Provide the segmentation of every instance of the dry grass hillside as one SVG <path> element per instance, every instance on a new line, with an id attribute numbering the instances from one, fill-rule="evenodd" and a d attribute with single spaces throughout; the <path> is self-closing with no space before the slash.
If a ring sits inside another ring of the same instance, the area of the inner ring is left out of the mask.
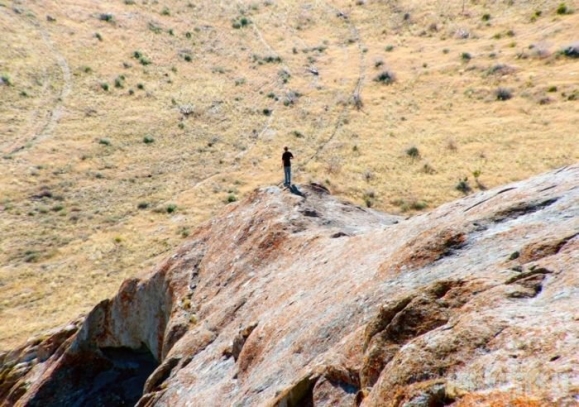
<path id="1" fill-rule="evenodd" d="M 321 0 L 302 2 L 287 0 L 238 1 L 56 0 L 0 1 L 0 349 L 9 348 L 34 333 L 62 324 L 114 293 L 122 279 L 141 272 L 171 253 L 195 226 L 259 185 L 281 182 L 280 154 L 287 144 L 296 156 L 295 182 L 323 182 L 337 195 L 390 213 L 416 213 L 482 189 L 517 180 L 579 160 L 579 1 L 559 1 Z"/>

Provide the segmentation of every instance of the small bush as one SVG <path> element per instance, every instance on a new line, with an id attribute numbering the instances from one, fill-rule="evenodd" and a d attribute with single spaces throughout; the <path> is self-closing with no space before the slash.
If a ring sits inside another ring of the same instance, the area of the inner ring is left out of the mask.
<path id="1" fill-rule="evenodd" d="M 125 78 L 123 75 L 116 77 L 115 80 L 115 87 L 118 88 L 122 88 L 124 87 L 124 83 L 123 82 Z"/>
<path id="2" fill-rule="evenodd" d="M 491 15 L 489 13 L 485 13 L 485 15 L 484 13 L 481 19 L 486 22 L 490 20 L 491 19 Z"/>
<path id="3" fill-rule="evenodd" d="M 144 90 L 145 87 L 144 84 L 140 83 L 138 85 L 137 83 L 137 88 L 140 90 Z"/>
<path id="4" fill-rule="evenodd" d="M 238 200 L 236 196 L 232 193 L 228 195 L 227 200 L 228 203 L 232 203 L 237 201 Z"/>
<path id="5" fill-rule="evenodd" d="M 109 139 L 103 138 L 104 139 L 99 139 L 98 143 L 102 145 L 109 146 L 111 145 L 111 141 Z"/>
<path id="6" fill-rule="evenodd" d="M 503 87 L 499 88 L 495 91 L 496 100 L 505 101 L 511 99 L 513 95 L 512 96 L 512 91 L 506 88 L 501 88 Z"/>
<path id="7" fill-rule="evenodd" d="M 168 204 L 166 208 L 166 212 L 170 214 L 175 212 L 177 209 L 177 205 L 173 204 Z"/>
<path id="8" fill-rule="evenodd" d="M 170 9 L 166 7 L 165 6 L 161 12 L 161 15 L 166 16 L 170 16 L 171 12 L 170 14 Z"/>
<path id="9" fill-rule="evenodd" d="M 187 39 L 191 39 L 192 38 L 192 34 L 191 32 L 187 32 L 186 31 L 185 36 Z"/>
<path id="10" fill-rule="evenodd" d="M 393 45 L 389 45 L 385 47 L 385 51 L 388 52 L 392 52 L 394 50 L 394 46 Z"/>
<path id="11" fill-rule="evenodd" d="M 12 86 L 13 84 L 9 76 L 7 75 L 2 75 L 0 78 L 0 84 L 2 84 L 6 86 Z"/>
<path id="12" fill-rule="evenodd" d="M 572 12 L 567 6 L 565 3 L 560 3 L 556 11 L 557 14 L 560 15 L 572 14 Z"/>
<path id="13" fill-rule="evenodd" d="M 408 156 L 415 159 L 420 157 L 420 153 L 418 148 L 416 146 L 412 146 L 405 150 L 407 156 Z"/>
<path id="14" fill-rule="evenodd" d="M 147 202 L 140 202 L 137 206 L 138 209 L 143 210 L 148 208 L 149 207 L 149 203 Z"/>
<path id="15" fill-rule="evenodd" d="M 468 178 L 466 177 L 463 179 L 459 180 L 459 181 L 455 187 L 455 189 L 465 194 L 465 195 L 469 193 L 472 189 L 468 183 Z"/>
<path id="16" fill-rule="evenodd" d="M 395 76 L 391 71 L 387 70 L 383 71 L 379 75 L 374 78 L 374 81 L 380 83 L 384 84 L 389 85 L 395 82 Z"/>
<path id="17" fill-rule="evenodd" d="M 103 41 L 103 39 L 100 33 L 96 32 L 94 36 L 100 41 Z"/>
<path id="18" fill-rule="evenodd" d="M 270 116 L 272 114 L 272 110 L 267 108 L 263 109 L 262 113 L 266 116 Z"/>
<path id="19" fill-rule="evenodd" d="M 472 59 L 472 55 L 471 54 L 467 52 L 463 52 L 462 54 L 461 52 L 461 57 L 462 61 L 467 62 L 471 60 Z"/>
<path id="20" fill-rule="evenodd" d="M 251 23 L 251 21 L 246 17 L 241 17 L 232 22 L 232 27 L 235 29 L 239 29 L 244 28 L 250 25 Z"/>
<path id="21" fill-rule="evenodd" d="M 187 62 L 192 62 L 192 56 L 187 54 L 185 54 L 184 56 L 183 54 L 183 59 Z"/>
<path id="22" fill-rule="evenodd" d="M 114 18 L 112 14 L 108 13 L 103 13 L 99 15 L 99 19 L 100 21 L 113 22 Z"/>
<path id="23" fill-rule="evenodd" d="M 109 86 L 108 83 L 101 83 L 100 85 L 102 90 L 107 91 L 109 90 Z"/>
<path id="24" fill-rule="evenodd" d="M 146 144 L 150 144 L 154 143 L 155 139 L 151 136 L 149 135 L 147 135 L 143 137 L 143 142 Z"/>

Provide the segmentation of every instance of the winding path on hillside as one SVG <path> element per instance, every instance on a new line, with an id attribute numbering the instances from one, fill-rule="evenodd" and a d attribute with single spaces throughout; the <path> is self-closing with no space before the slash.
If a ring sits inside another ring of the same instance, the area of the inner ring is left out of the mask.
<path id="1" fill-rule="evenodd" d="M 25 22 L 31 25 L 40 35 L 47 48 L 59 67 L 62 76 L 63 85 L 57 93 L 58 95 L 53 105 L 48 107 L 49 112 L 46 121 L 41 125 L 39 130 L 27 138 L 18 140 L 14 146 L 8 149 L 7 154 L 15 154 L 22 151 L 26 148 L 51 136 L 56 128 L 64 110 L 64 102 L 72 90 L 72 84 L 70 68 L 66 59 L 58 50 L 52 41 L 48 32 L 34 17 L 25 18 Z M 50 78 L 44 71 L 43 79 L 47 84 L 50 80 Z M 32 116 L 39 116 L 37 108 L 32 114 Z"/>

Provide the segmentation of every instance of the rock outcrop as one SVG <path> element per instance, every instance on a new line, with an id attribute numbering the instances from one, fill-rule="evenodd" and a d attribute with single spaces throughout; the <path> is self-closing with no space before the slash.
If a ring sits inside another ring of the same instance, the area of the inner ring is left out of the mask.
<path id="1" fill-rule="evenodd" d="M 578 406 L 579 400 L 579 164 L 508 186 L 475 194 L 422 215 L 404 219 L 341 202 L 318 185 L 302 186 L 302 196 L 274 187 L 262 188 L 197 229 L 189 241 L 147 277 L 125 281 L 114 298 L 101 302 L 85 318 L 0 357 L 0 402 L 4 406 L 121 406 L 379 406 Z"/>

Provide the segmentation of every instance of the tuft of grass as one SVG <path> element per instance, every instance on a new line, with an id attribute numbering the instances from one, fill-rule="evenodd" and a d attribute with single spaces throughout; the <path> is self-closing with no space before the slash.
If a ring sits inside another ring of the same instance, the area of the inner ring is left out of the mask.
<path id="1" fill-rule="evenodd" d="M 112 14 L 108 13 L 101 13 L 99 16 L 99 20 L 102 21 L 108 22 L 112 22 L 114 21 L 114 17 Z"/>
<path id="2" fill-rule="evenodd" d="M 13 84 L 10 77 L 9 76 L 5 74 L 0 77 L 0 85 L 11 86 L 13 86 Z"/>
<path id="3" fill-rule="evenodd" d="M 511 99 L 513 95 L 512 96 L 512 91 L 506 88 L 500 87 L 495 91 L 495 94 L 496 100 L 503 101 L 505 101 Z"/>

